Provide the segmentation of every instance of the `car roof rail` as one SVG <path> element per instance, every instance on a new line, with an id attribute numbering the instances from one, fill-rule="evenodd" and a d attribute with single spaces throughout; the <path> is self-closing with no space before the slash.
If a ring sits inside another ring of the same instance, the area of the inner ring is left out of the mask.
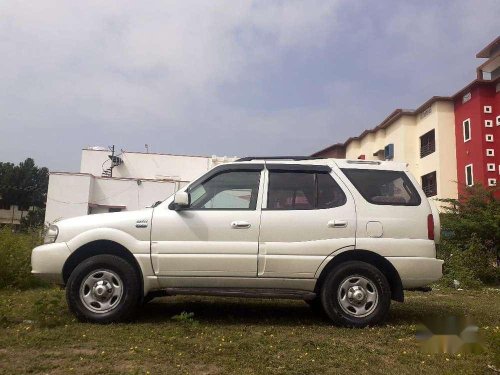
<path id="1" fill-rule="evenodd" d="M 247 157 L 243 157 L 236 160 L 236 162 L 250 161 L 257 160 L 291 160 L 295 161 L 306 160 L 313 160 L 324 159 L 324 157 L 299 156 L 249 156 Z"/>
<path id="2" fill-rule="evenodd" d="M 346 162 L 349 164 L 360 164 L 377 165 L 381 165 L 381 163 L 380 161 L 366 160 L 347 160 Z"/>

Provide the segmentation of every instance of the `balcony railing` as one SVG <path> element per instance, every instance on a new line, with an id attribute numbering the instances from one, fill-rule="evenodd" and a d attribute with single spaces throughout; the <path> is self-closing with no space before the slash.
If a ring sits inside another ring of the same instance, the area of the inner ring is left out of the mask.
<path id="1" fill-rule="evenodd" d="M 437 185 L 435 184 L 427 184 L 429 185 L 424 185 L 422 188 L 424 192 L 427 197 L 431 197 L 437 195 Z"/>
<path id="2" fill-rule="evenodd" d="M 426 156 L 435 152 L 435 142 L 434 140 L 432 141 L 421 145 L 420 150 L 420 157 L 422 158 Z"/>

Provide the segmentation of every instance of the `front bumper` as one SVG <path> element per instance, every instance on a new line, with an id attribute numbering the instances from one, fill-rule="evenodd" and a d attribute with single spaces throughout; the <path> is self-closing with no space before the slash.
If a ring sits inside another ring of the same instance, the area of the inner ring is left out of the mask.
<path id="1" fill-rule="evenodd" d="M 428 285 L 438 280 L 442 277 L 442 266 L 444 261 L 439 259 L 424 257 L 387 257 L 397 271 L 401 279 L 402 283 L 404 289 L 415 288 Z"/>
<path id="2" fill-rule="evenodd" d="M 47 281 L 59 284 L 63 284 L 62 270 L 65 263 L 71 252 L 65 242 L 56 243 L 48 244 L 36 247 L 32 252 L 31 259 L 32 270 L 31 273 L 40 278 Z"/>

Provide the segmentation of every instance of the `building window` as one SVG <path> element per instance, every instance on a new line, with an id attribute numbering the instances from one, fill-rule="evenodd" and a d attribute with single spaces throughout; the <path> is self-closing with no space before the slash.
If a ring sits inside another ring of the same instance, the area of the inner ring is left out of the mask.
<path id="1" fill-rule="evenodd" d="M 485 123 L 485 127 L 493 127 L 493 121 L 491 120 L 485 120 L 484 125 Z"/>
<path id="2" fill-rule="evenodd" d="M 487 163 L 487 171 L 495 171 L 495 163 Z"/>
<path id="3" fill-rule="evenodd" d="M 471 139 L 471 134 L 470 119 L 465 119 L 467 120 L 463 121 L 463 137 L 465 143 Z"/>
<path id="4" fill-rule="evenodd" d="M 483 107 L 484 113 L 492 113 L 492 106 L 485 106 Z"/>
<path id="5" fill-rule="evenodd" d="M 496 125 L 499 126 L 500 126 L 500 115 L 496 117 Z"/>
<path id="6" fill-rule="evenodd" d="M 488 178 L 488 186 L 496 186 L 496 178 Z"/>
<path id="7" fill-rule="evenodd" d="M 471 164 L 465 166 L 465 181 L 467 186 L 473 186 L 474 182 L 473 177 L 473 165 Z"/>
<path id="8" fill-rule="evenodd" d="M 420 157 L 422 158 L 426 156 L 435 152 L 435 131 L 434 129 L 420 137 Z"/>
<path id="9" fill-rule="evenodd" d="M 486 156 L 494 156 L 494 149 L 486 149 Z"/>
<path id="10" fill-rule="evenodd" d="M 394 157 L 394 144 L 389 144 L 385 146 L 384 151 L 384 156 L 385 160 L 392 160 Z"/>
<path id="11" fill-rule="evenodd" d="M 493 142 L 494 140 L 494 138 L 492 134 L 486 134 L 485 136 L 486 142 Z"/>
<path id="12" fill-rule="evenodd" d="M 7 203 L 4 199 L 0 199 L 0 210 L 9 210 L 11 209 L 11 205 Z"/>
<path id="13" fill-rule="evenodd" d="M 469 92 L 465 94 L 462 99 L 462 103 L 465 103 L 471 99 L 471 93 Z"/>
<path id="14" fill-rule="evenodd" d="M 432 172 L 421 177 L 422 187 L 423 190 L 427 197 L 431 197 L 437 195 L 437 187 L 436 172 Z"/>

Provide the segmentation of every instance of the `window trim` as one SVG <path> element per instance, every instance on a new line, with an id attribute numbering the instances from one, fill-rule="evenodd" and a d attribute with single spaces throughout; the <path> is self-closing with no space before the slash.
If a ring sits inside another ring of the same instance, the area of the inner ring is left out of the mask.
<path id="1" fill-rule="evenodd" d="M 485 141 L 490 143 L 493 142 L 494 142 L 494 138 L 493 134 L 486 134 L 485 137 Z"/>
<path id="2" fill-rule="evenodd" d="M 487 120 L 484 120 L 484 126 L 487 127 L 493 127 L 493 120 L 489 119 L 485 119 Z"/>
<path id="3" fill-rule="evenodd" d="M 256 203 L 255 208 L 251 207 L 247 208 L 194 208 L 190 206 L 181 209 L 183 211 L 204 211 L 202 212 L 211 211 L 259 211 L 259 196 L 261 189 L 262 176 L 264 168 L 264 164 L 256 164 L 234 165 L 228 164 L 230 165 L 223 165 L 216 167 L 196 180 L 185 190 L 188 194 L 195 188 L 207 181 L 221 174 L 235 172 L 260 172 L 259 177 Z M 168 209 L 172 209 L 170 206 L 171 202 Z"/>
<path id="4" fill-rule="evenodd" d="M 467 119 L 463 121 L 462 127 L 463 133 L 463 137 L 464 143 L 470 141 L 472 137 L 471 130 L 471 125 L 470 118 L 467 118 Z M 466 140 L 466 134 L 465 130 L 466 124 L 467 122 L 468 132 L 468 137 Z"/>
<path id="5" fill-rule="evenodd" d="M 473 164 L 467 164 L 465 167 L 465 185 L 470 187 L 473 186 L 474 186 L 474 177 L 473 168 Z M 467 171 L 468 167 L 470 167 L 471 182 L 470 185 L 468 179 L 468 175 Z"/>
<path id="6" fill-rule="evenodd" d="M 490 105 L 487 105 L 483 106 L 483 112 L 486 114 L 491 114 L 492 112 L 492 106 Z"/>
<path id="7" fill-rule="evenodd" d="M 487 171 L 491 172 L 495 172 L 496 168 L 496 164 L 494 163 L 487 163 Z"/>
<path id="8" fill-rule="evenodd" d="M 307 170 L 301 169 L 272 169 L 267 168 L 269 164 L 265 164 L 267 169 L 268 169 L 266 185 L 266 203 L 266 207 L 262 207 L 262 211 L 312 211 L 334 209 L 343 206 L 347 204 L 347 195 L 345 191 L 342 187 L 338 180 L 329 172 L 327 172 L 325 168 L 322 168 L 318 170 L 312 169 Z M 314 208 L 269 208 L 269 199 L 270 187 L 271 173 L 303 173 L 314 174 L 314 185 L 315 183 L 314 192 Z M 324 174 L 330 176 L 340 189 L 343 193 L 344 199 L 342 204 L 337 206 L 331 207 L 318 208 L 318 174 Z M 326 167 L 331 172 L 331 168 L 327 166 L 318 166 L 320 167 Z M 300 165 L 300 167 L 304 167 L 306 165 Z"/>
<path id="9" fill-rule="evenodd" d="M 500 115 L 496 117 L 496 126 L 500 126 Z"/>
<path id="10" fill-rule="evenodd" d="M 492 149 L 488 148 L 487 150 L 486 148 L 486 156 L 491 157 L 495 156 L 494 149 Z"/>
<path id="11" fill-rule="evenodd" d="M 342 172 L 347 179 L 353 186 L 360 195 L 364 198 L 366 202 L 378 206 L 392 206 L 415 207 L 420 206 L 422 202 L 421 192 L 417 189 L 414 183 L 407 174 L 407 173 L 403 171 L 385 170 L 373 169 L 351 168 L 341 168 Z M 374 202 L 366 197 L 358 188 L 353 182 L 346 171 L 357 171 L 374 172 L 372 171 L 381 172 L 396 172 L 401 173 L 402 178 L 413 192 L 417 200 L 415 203 L 394 203 Z"/>
<path id="12" fill-rule="evenodd" d="M 493 187 L 497 186 L 497 182 L 496 178 L 488 178 L 488 185 L 489 187 Z"/>

